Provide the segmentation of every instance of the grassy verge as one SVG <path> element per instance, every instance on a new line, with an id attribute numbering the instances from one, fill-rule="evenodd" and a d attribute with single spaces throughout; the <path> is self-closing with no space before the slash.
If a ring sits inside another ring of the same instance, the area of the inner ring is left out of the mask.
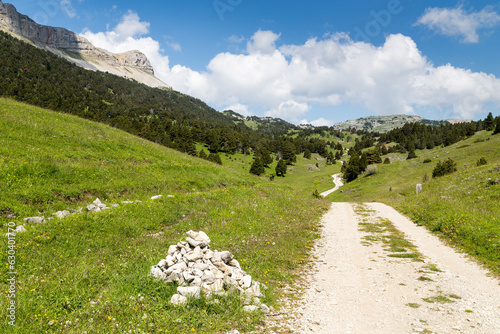
<path id="1" fill-rule="evenodd" d="M 15 213 L 17 218 L 0 217 L 1 233 L 7 233 L 8 221 L 21 225 L 23 217 L 35 214 L 49 216 L 55 211 L 90 204 L 98 195 L 106 205 L 124 200 L 141 200 L 143 204 L 130 204 L 97 213 L 85 213 L 26 227 L 28 232 L 20 233 L 15 237 L 16 303 L 16 328 L 9 327 L 5 318 L 0 329 L 1 333 L 124 333 L 222 333 L 234 328 L 244 331 L 256 329 L 262 322 L 264 315 L 243 313 L 241 300 L 232 296 L 215 301 L 202 299 L 192 301 L 185 307 L 174 307 L 168 303 L 176 288 L 148 277 L 150 267 L 166 256 L 169 245 L 185 239 L 187 230 L 203 230 L 211 237 L 211 249 L 231 251 L 253 278 L 268 286 L 263 303 L 276 307 L 284 282 L 293 282 L 310 250 L 310 243 L 318 237 L 317 221 L 327 207 L 328 202 L 313 199 L 310 194 L 302 195 L 290 187 L 220 166 L 161 147 L 108 127 L 5 100 L 0 100 L 2 123 L 0 156 L 2 167 L 2 213 Z M 2 238 L 0 258 L 6 275 L 10 270 L 7 238 Z M 0 308 L 6 311 L 10 284 L 2 278 Z M 148 198 L 156 194 L 173 195 L 153 201 Z"/>
<path id="2" fill-rule="evenodd" d="M 500 136 L 492 136 L 490 132 L 483 131 L 468 139 L 448 147 L 417 152 L 417 159 L 407 160 L 392 155 L 393 162 L 389 165 L 379 165 L 377 174 L 361 178 L 345 185 L 342 193 L 338 192 L 330 195 L 329 199 L 336 201 L 368 202 L 373 201 L 383 202 L 392 206 L 409 216 L 416 223 L 427 227 L 488 266 L 495 274 L 500 274 L 500 185 L 490 185 L 487 179 L 500 179 Z M 438 161 L 450 158 L 457 162 L 458 171 L 445 177 L 432 178 L 432 171 Z M 417 195 L 415 189 L 417 183 L 423 184 L 423 192 Z M 476 162 L 482 157 L 486 159 L 487 165 L 477 166 Z M 430 159 L 432 163 L 424 163 L 425 159 Z"/>

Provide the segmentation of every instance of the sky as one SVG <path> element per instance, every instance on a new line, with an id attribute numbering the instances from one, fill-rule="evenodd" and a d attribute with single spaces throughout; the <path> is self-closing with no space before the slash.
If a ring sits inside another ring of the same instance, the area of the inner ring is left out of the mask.
<path id="1" fill-rule="evenodd" d="M 66 28 L 80 34 L 97 46 L 116 53 L 136 49 L 146 54 L 154 67 L 155 75 L 174 89 L 199 98 L 218 111 L 231 109 L 245 116 L 251 115 L 277 117 L 296 124 L 331 125 L 338 122 L 369 116 L 402 114 L 417 115 L 430 119 L 484 119 L 490 111 L 495 116 L 500 115 L 500 2 L 476 0 L 360 0 L 356 1 L 324 0 L 186 0 L 138 1 L 120 0 L 4 0 L 40 24 Z"/>

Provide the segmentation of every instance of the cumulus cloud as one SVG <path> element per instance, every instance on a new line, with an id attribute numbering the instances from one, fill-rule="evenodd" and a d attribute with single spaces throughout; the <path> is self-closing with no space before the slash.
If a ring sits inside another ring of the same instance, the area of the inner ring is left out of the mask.
<path id="1" fill-rule="evenodd" d="M 321 118 L 318 119 L 310 122 L 310 124 L 311 124 L 318 127 L 323 126 L 329 126 L 329 127 L 334 125 L 334 122 L 331 121 L 321 117 Z"/>
<path id="2" fill-rule="evenodd" d="M 385 43 L 379 46 L 363 42 L 355 42 L 345 34 L 336 34 L 307 40 L 302 44 L 277 46 L 280 35 L 270 31 L 258 31 L 248 40 L 246 52 L 227 52 L 218 54 L 211 59 L 204 71 L 196 71 L 180 64 L 171 66 L 159 43 L 147 36 L 149 23 L 141 21 L 136 13 L 130 11 L 114 29 L 97 33 L 86 32 L 82 35 L 98 46 L 116 52 L 138 49 L 148 56 L 158 77 L 178 91 L 200 98 L 219 110 L 231 109 L 246 116 L 254 112 L 284 119 L 298 124 L 308 118 L 320 116 L 309 116 L 317 105 L 327 111 L 329 106 L 353 105 L 367 109 L 369 113 L 378 115 L 409 114 L 424 110 L 442 111 L 446 118 L 454 117 L 470 119 L 483 112 L 485 107 L 491 104 L 500 104 L 500 96 L 494 92 L 500 91 L 500 80 L 493 75 L 475 72 L 450 65 L 435 66 L 420 51 L 412 38 L 399 34 L 387 36 Z M 330 114 L 326 113 L 311 123 L 317 125 L 331 125 L 329 119 L 336 119 L 343 108 L 329 108 Z"/>
<path id="3" fill-rule="evenodd" d="M 226 110 L 231 110 L 243 116 L 251 116 L 252 114 L 249 110 L 247 105 L 242 105 L 244 104 L 236 103 L 238 104 L 231 105 L 223 109 Z"/>
<path id="4" fill-rule="evenodd" d="M 478 43 L 479 39 L 478 30 L 486 28 L 492 28 L 500 23 L 500 16 L 491 7 L 487 7 L 478 12 L 468 12 L 461 6 L 451 9 L 447 8 L 428 8 L 423 16 L 419 18 L 416 24 L 425 26 L 445 36 L 460 37 L 463 43 Z"/>
<path id="5" fill-rule="evenodd" d="M 285 119 L 289 120 L 295 123 L 299 123 L 299 117 L 305 115 L 310 108 L 308 104 L 304 103 L 300 103 L 292 100 L 287 100 L 289 101 L 284 101 L 280 103 L 277 107 L 266 112 L 266 116 Z"/>
<path id="6" fill-rule="evenodd" d="M 281 34 L 276 34 L 271 31 L 264 31 L 258 30 L 252 37 L 250 41 L 247 44 L 247 52 L 250 54 L 258 53 L 269 54 L 273 53 L 276 49 L 276 42 L 279 38 Z"/>

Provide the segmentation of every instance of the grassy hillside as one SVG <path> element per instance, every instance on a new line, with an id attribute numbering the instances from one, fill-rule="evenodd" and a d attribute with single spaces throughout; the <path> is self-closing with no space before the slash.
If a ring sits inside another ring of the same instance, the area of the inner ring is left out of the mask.
<path id="1" fill-rule="evenodd" d="M 6 272 L 16 270 L 16 328 L 1 324 L 0 333 L 124 333 L 223 333 L 233 328 L 244 331 L 254 329 L 261 324 L 262 315 L 243 313 L 241 300 L 233 297 L 220 298 L 218 305 L 204 299 L 190 302 L 186 307 L 173 307 L 168 303 L 176 288 L 148 277 L 150 267 L 165 257 L 169 245 L 185 239 L 187 230 L 203 230 L 211 237 L 211 249 L 231 251 L 251 276 L 269 287 L 262 302 L 275 307 L 283 284 L 294 280 L 309 252 L 309 244 L 318 236 L 317 223 L 328 203 L 301 195 L 290 187 L 249 175 L 248 169 L 241 172 L 226 166 L 221 166 L 156 145 L 107 126 L 0 98 L 0 168 L 1 234 L 7 233 L 10 221 L 20 226 L 23 217 L 38 215 L 48 217 L 57 210 L 82 208 L 98 197 L 107 205 L 125 200 L 141 200 L 143 204 L 130 204 L 97 213 L 82 213 L 36 225 L 24 224 L 28 231 L 15 237 L 15 263 L 8 265 L 8 238 L 2 238 L 0 257 Z M 0 298 L 0 308 L 6 310 L 9 298 Z M 7 296 L 9 286 L 4 278 L 0 286 Z M 165 196 L 153 202 L 150 197 L 159 193 Z M 6 214 L 15 214 L 18 218 L 8 219 Z"/>
<path id="2" fill-rule="evenodd" d="M 417 159 L 406 160 L 406 155 L 391 155 L 392 164 L 388 165 L 377 165 L 378 169 L 377 174 L 362 177 L 344 186 L 341 191 L 327 197 L 334 201 L 355 201 L 359 202 L 376 201 L 383 202 L 395 207 L 407 215 L 418 224 L 425 225 L 431 230 L 439 234 L 458 247 L 475 256 L 495 272 L 500 274 L 500 185 L 490 185 L 488 179 L 500 179 L 500 135 L 492 136 L 492 131 L 482 131 L 468 139 L 447 147 L 430 150 L 417 151 Z M 432 172 L 438 162 L 452 158 L 457 164 L 457 171 L 447 176 L 432 178 Z M 477 166 L 477 162 L 482 156 L 487 160 L 487 165 Z M 419 183 L 423 184 L 423 192 L 417 195 L 415 186 Z M 423 163 L 429 158 L 431 162 Z"/>

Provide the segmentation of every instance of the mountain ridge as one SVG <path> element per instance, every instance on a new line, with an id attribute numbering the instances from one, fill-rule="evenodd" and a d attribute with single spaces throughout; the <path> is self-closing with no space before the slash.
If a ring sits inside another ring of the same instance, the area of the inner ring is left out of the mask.
<path id="1" fill-rule="evenodd" d="M 334 124 L 334 128 L 341 131 L 349 129 L 364 130 L 384 133 L 394 129 L 402 127 L 405 123 L 419 123 L 429 125 L 438 126 L 442 124 L 455 124 L 467 122 L 471 122 L 468 120 L 457 120 L 453 119 L 439 120 L 429 120 L 417 115 L 409 115 L 399 114 L 401 115 L 379 116 L 372 116 L 364 117 L 353 120 L 348 120 Z"/>
<path id="2" fill-rule="evenodd" d="M 149 59 L 142 52 L 135 50 L 115 54 L 106 50 L 96 47 L 83 37 L 67 29 L 41 25 L 37 23 L 27 16 L 20 13 L 17 10 L 12 4 L 4 3 L 0 0 L 0 29 L 18 38 L 28 42 L 40 48 L 47 50 L 72 62 L 83 68 L 96 71 L 107 72 L 124 77 L 135 80 L 152 87 L 170 87 L 155 76 L 154 71 Z"/>

